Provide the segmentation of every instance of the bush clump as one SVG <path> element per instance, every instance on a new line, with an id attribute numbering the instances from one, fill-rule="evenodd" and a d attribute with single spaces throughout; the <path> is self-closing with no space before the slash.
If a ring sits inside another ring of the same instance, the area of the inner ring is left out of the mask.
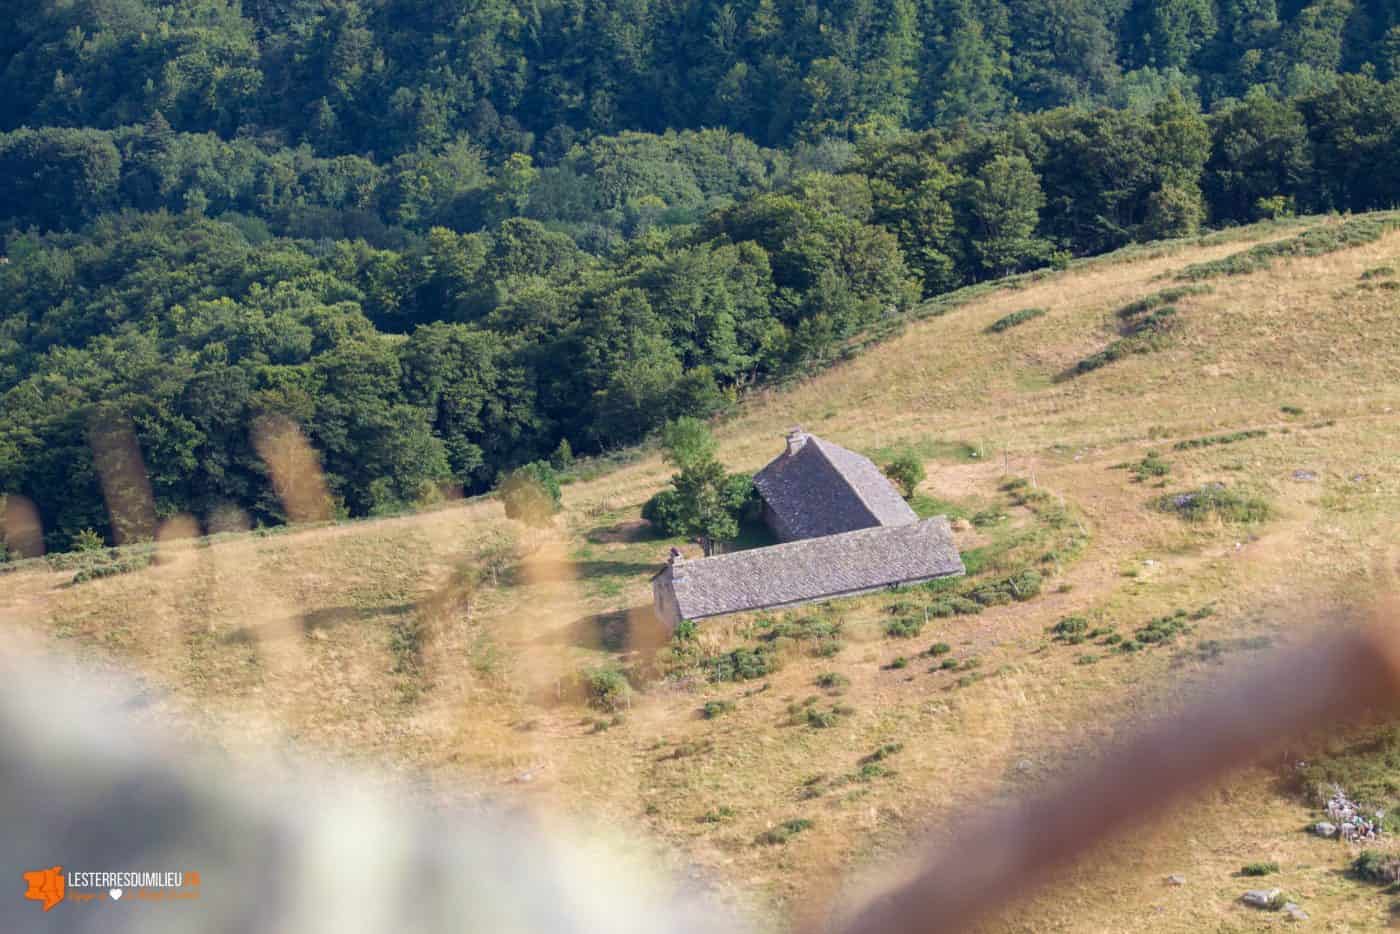
<path id="1" fill-rule="evenodd" d="M 1190 491 L 1165 495 L 1154 501 L 1159 510 L 1174 514 L 1188 521 L 1197 522 L 1215 516 L 1223 521 L 1243 523 L 1254 523 L 1266 520 L 1272 512 L 1268 503 L 1260 498 L 1228 489 L 1223 484 L 1211 483 Z"/>
<path id="2" fill-rule="evenodd" d="M 1175 450 L 1185 450 L 1236 443 L 1267 436 L 1269 431 L 1263 429 L 1250 429 L 1230 433 L 1185 440 L 1178 442 L 1173 446 Z"/>
<path id="3" fill-rule="evenodd" d="M 1079 361 L 1069 375 L 1082 375 L 1134 354 L 1145 354 L 1161 349 L 1176 326 L 1178 312 L 1175 306 L 1167 305 L 1152 312 L 1133 324 L 1127 335 L 1112 342 L 1105 348 Z"/>
<path id="4" fill-rule="evenodd" d="M 837 672 L 832 672 L 828 671 L 818 675 L 815 682 L 820 688 L 829 692 L 840 692 L 849 686 L 850 682 L 847 677 Z"/>
<path id="5" fill-rule="evenodd" d="M 543 527 L 549 525 L 554 515 L 561 510 L 561 492 L 558 477 L 549 463 L 545 461 L 536 461 L 518 468 L 503 477 L 497 488 L 508 518 L 517 519 L 532 527 Z"/>
<path id="6" fill-rule="evenodd" d="M 1171 470 L 1171 464 L 1160 457 L 1156 451 L 1149 451 L 1142 460 L 1132 467 L 1132 473 L 1136 482 L 1145 482 L 1150 479 L 1165 477 Z"/>
<path id="7" fill-rule="evenodd" d="M 922 460 L 912 452 L 906 452 L 901 454 L 882 468 L 886 476 L 899 487 L 906 500 L 913 498 L 919 484 L 926 478 L 926 472 Z"/>
<path id="8" fill-rule="evenodd" d="M 632 689 L 624 673 L 614 668 L 599 668 L 586 672 L 583 677 L 585 690 L 589 705 L 597 709 L 612 712 L 616 712 L 630 705 Z"/>
<path id="9" fill-rule="evenodd" d="M 1169 616 L 1163 616 L 1153 619 L 1146 625 L 1135 632 L 1135 637 L 1138 642 L 1145 644 L 1160 644 L 1172 642 L 1178 635 L 1190 631 L 1191 627 L 1187 621 L 1188 613 L 1182 609 Z"/>
<path id="10" fill-rule="evenodd" d="M 906 638 L 916 636 L 922 631 L 924 623 L 922 616 L 912 615 L 898 617 L 887 622 L 885 629 L 886 635 L 892 638 Z"/>
<path id="11" fill-rule="evenodd" d="M 1043 582 L 1041 575 L 1033 569 L 1027 569 L 1013 575 L 982 584 L 971 591 L 969 597 L 984 607 L 1029 600 L 1040 593 Z"/>
<path id="12" fill-rule="evenodd" d="M 152 562 L 151 556 L 147 554 L 130 556 L 124 559 L 89 565 L 81 568 L 77 571 L 72 579 L 71 583 L 75 585 L 92 580 L 114 576 L 139 570 L 149 566 Z"/>
<path id="13" fill-rule="evenodd" d="M 975 600 L 960 596 L 949 596 L 933 602 L 928 609 L 930 616 L 941 618 L 951 617 L 959 615 L 975 615 L 982 611 L 983 605 Z"/>
<path id="14" fill-rule="evenodd" d="M 1062 641 L 1075 637 L 1083 638 L 1088 629 L 1088 620 L 1081 616 L 1070 616 L 1062 619 L 1049 630 L 1055 638 Z"/>
<path id="15" fill-rule="evenodd" d="M 701 710 L 702 716 L 706 719 L 714 719 L 723 715 L 733 712 L 736 706 L 733 701 L 724 699 L 706 701 Z"/>
<path id="16" fill-rule="evenodd" d="M 932 657 L 936 657 L 946 655 L 951 652 L 951 646 L 947 643 L 939 642 L 934 644 L 928 649 L 926 654 Z"/>
<path id="17" fill-rule="evenodd" d="M 989 333 L 999 333 L 1048 313 L 1048 309 L 1040 307 L 1033 307 L 1019 310 L 1011 313 L 993 322 L 988 328 Z"/>
<path id="18" fill-rule="evenodd" d="M 1356 857 L 1351 866 L 1352 874 L 1360 880 L 1381 884 L 1388 884 L 1400 881 L 1400 857 L 1371 850 L 1364 850 Z"/>
<path id="19" fill-rule="evenodd" d="M 777 655 L 770 646 L 758 646 L 753 648 L 743 647 L 706 659 L 705 666 L 712 682 L 727 682 L 758 679 L 776 671 L 778 667 Z"/>
<path id="20" fill-rule="evenodd" d="M 1244 865 L 1241 869 L 1241 874 L 1245 876 L 1258 877 L 1270 875 L 1279 872 L 1280 868 L 1277 862 L 1269 861 L 1267 862 L 1255 862 Z"/>
<path id="21" fill-rule="evenodd" d="M 784 844 L 792 837 L 809 829 L 813 826 L 813 821 L 806 818 L 797 818 L 788 820 L 777 826 L 761 833 L 757 836 L 756 842 L 761 845 L 779 845 Z"/>
<path id="22" fill-rule="evenodd" d="M 1191 296 L 1210 293 L 1214 287 L 1204 284 L 1193 284 L 1167 288 L 1151 294 L 1122 307 L 1116 313 L 1118 317 L 1126 319 L 1166 306 L 1171 305 L 1180 300 Z"/>
<path id="23" fill-rule="evenodd" d="M 1277 258 L 1317 256 L 1376 241 L 1394 225 L 1395 221 L 1366 217 L 1359 217 L 1337 224 L 1318 226 L 1286 239 L 1257 245 L 1223 258 L 1189 265 L 1177 274 L 1177 280 L 1198 281 L 1223 276 L 1242 275 L 1271 268 Z"/>

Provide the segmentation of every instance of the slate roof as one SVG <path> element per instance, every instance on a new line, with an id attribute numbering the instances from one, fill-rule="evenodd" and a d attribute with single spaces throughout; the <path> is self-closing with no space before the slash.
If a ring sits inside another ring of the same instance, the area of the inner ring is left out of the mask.
<path id="1" fill-rule="evenodd" d="M 964 573 L 965 569 L 955 545 L 946 516 L 895 526 L 881 526 L 704 558 L 677 561 L 661 572 L 658 583 L 672 588 L 682 619 L 698 619 L 730 613 L 795 604 Z"/>
<path id="2" fill-rule="evenodd" d="M 802 445 L 794 452 L 786 451 L 754 475 L 754 483 L 770 510 L 769 519 L 779 537 L 785 541 L 830 535 L 875 526 L 892 526 L 913 523 L 918 517 L 882 472 L 868 458 L 814 435 L 793 433 Z"/>

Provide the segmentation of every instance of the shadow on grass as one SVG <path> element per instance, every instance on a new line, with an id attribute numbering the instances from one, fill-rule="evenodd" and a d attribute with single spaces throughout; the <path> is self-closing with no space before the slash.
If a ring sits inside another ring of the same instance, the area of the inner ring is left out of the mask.
<path id="1" fill-rule="evenodd" d="M 649 658 L 670 639 L 671 633 L 664 623 L 657 617 L 649 604 L 625 609 L 592 614 L 575 620 L 560 630 L 548 634 L 539 640 L 544 643 L 567 644 L 610 653 L 640 654 L 644 658 Z"/>
<path id="2" fill-rule="evenodd" d="M 604 560 L 586 559 L 575 562 L 574 567 L 580 579 L 592 579 L 605 577 L 626 576 L 645 574 L 648 578 L 660 570 L 662 566 L 661 561 L 651 562 L 642 562 L 619 560 Z"/>
<path id="3" fill-rule="evenodd" d="M 300 615 L 295 624 L 289 625 L 286 621 L 278 620 L 251 626 L 238 627 L 220 636 L 220 641 L 229 644 L 248 643 L 268 638 L 284 637 L 298 629 L 304 636 L 315 631 L 384 616 L 403 616 L 418 609 L 416 604 L 404 602 L 379 606 L 363 607 L 346 606 L 321 609 Z"/>

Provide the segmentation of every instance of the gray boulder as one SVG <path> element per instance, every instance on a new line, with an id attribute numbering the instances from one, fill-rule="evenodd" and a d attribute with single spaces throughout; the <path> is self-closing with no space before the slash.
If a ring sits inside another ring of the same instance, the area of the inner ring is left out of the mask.
<path id="1" fill-rule="evenodd" d="M 1275 888 L 1267 890 L 1251 890 L 1244 893 L 1240 900 L 1245 904 L 1256 908 L 1267 909 L 1273 906 L 1274 901 L 1281 893 L 1281 889 Z"/>

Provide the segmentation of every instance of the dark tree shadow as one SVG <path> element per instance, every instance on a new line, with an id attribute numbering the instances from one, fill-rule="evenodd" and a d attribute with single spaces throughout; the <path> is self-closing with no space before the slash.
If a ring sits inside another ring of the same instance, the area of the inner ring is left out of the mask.
<path id="1" fill-rule="evenodd" d="M 383 616 L 401 616 L 417 610 L 417 605 L 412 603 L 397 603 L 374 607 L 331 607 L 302 614 L 297 621 L 300 633 L 306 635 L 314 631 Z M 220 636 L 220 641 L 229 644 L 242 644 L 286 635 L 290 627 L 282 620 L 257 625 L 239 627 Z"/>
<path id="2" fill-rule="evenodd" d="M 662 566 L 660 561 L 648 563 L 629 561 L 603 560 L 583 560 L 574 564 L 578 574 L 581 579 L 615 576 L 629 576 L 645 573 L 649 576 L 660 570 Z"/>
<path id="3" fill-rule="evenodd" d="M 642 519 L 628 519 L 609 526 L 591 529 L 586 535 L 586 540 L 593 544 L 635 543 L 666 538 L 649 522 Z"/>
<path id="4" fill-rule="evenodd" d="M 593 614 L 575 620 L 561 630 L 549 634 L 541 638 L 541 642 L 572 645 L 612 653 L 626 653 L 642 659 L 650 659 L 670 638 L 670 630 L 655 614 L 650 604 L 626 609 Z"/>

